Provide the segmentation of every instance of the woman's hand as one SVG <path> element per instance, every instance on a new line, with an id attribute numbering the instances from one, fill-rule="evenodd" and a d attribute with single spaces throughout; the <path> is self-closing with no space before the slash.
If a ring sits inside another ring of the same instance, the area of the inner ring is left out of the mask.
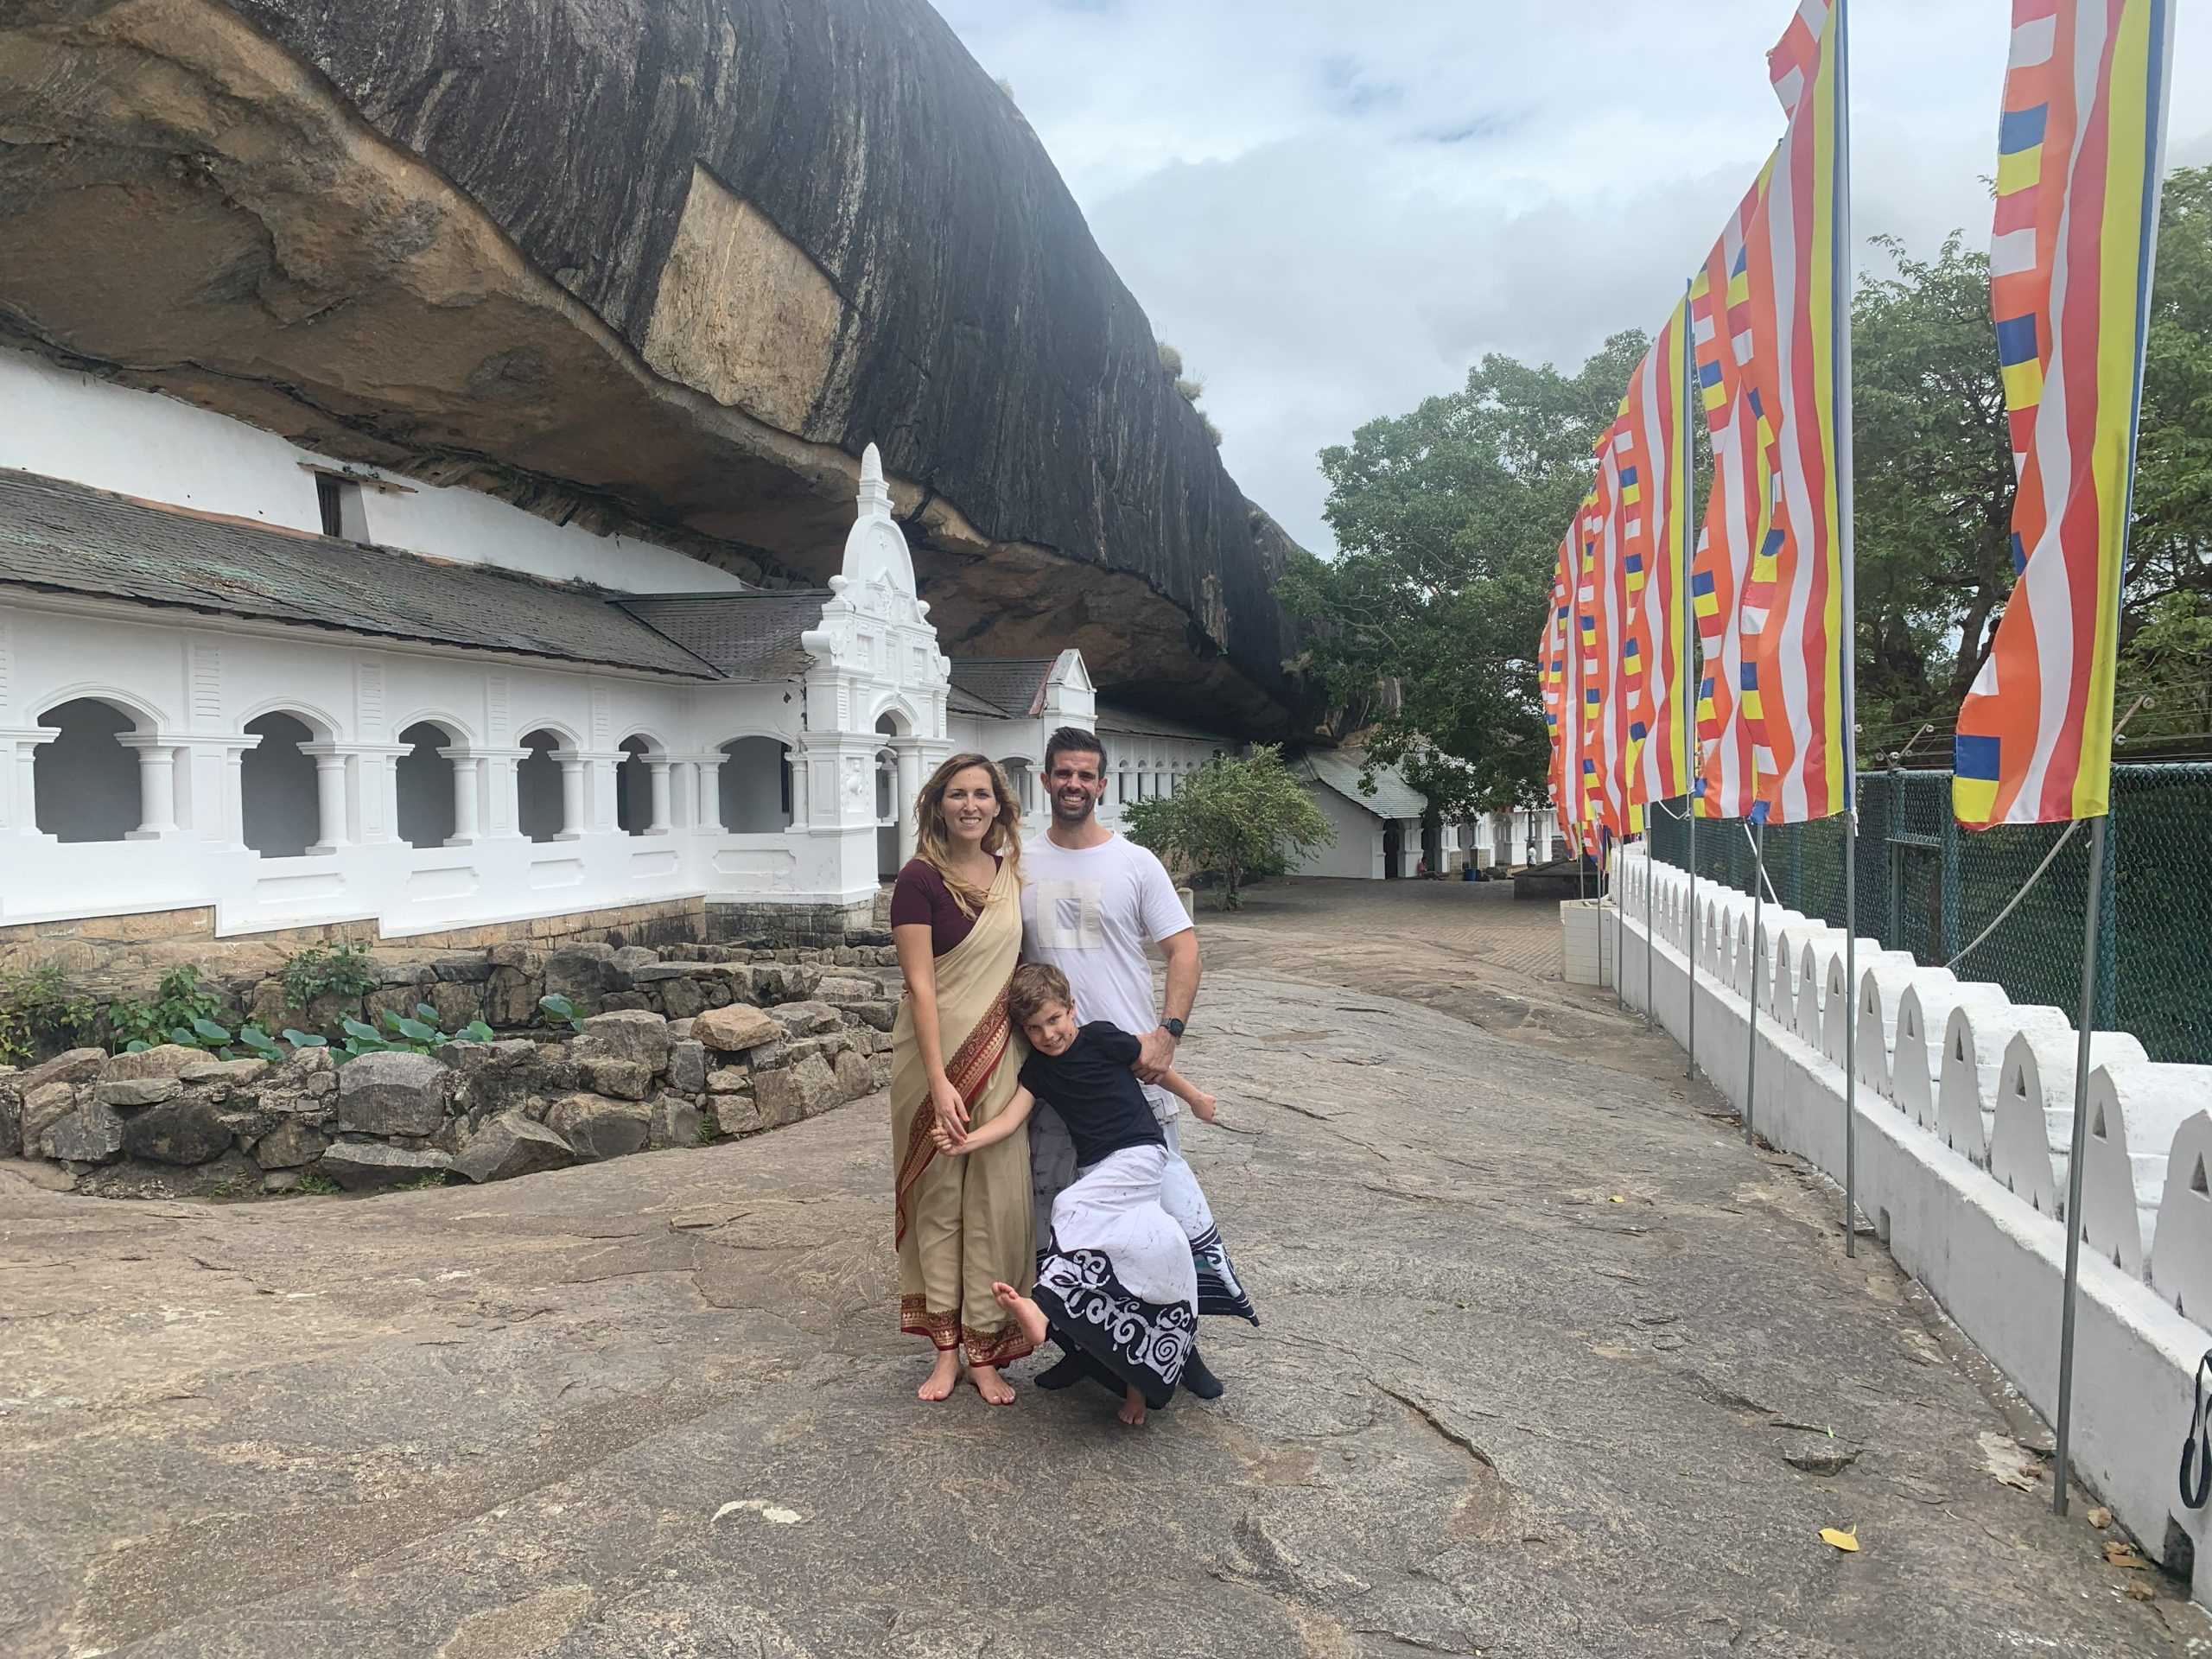
<path id="1" fill-rule="evenodd" d="M 969 1114 L 959 1092 L 946 1077 L 940 1076 L 931 1081 L 931 1097 L 939 1128 L 952 1137 L 956 1143 L 965 1139 L 965 1133 L 969 1124 Z"/>

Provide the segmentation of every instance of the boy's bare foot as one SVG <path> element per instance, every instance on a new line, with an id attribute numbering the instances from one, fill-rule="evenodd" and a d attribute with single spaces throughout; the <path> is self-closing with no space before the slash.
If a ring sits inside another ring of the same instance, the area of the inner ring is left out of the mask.
<path id="1" fill-rule="evenodd" d="M 1043 1312 L 1033 1300 L 1015 1291 L 1009 1283 L 995 1281 L 992 1287 L 995 1300 L 1015 1319 L 1033 1345 L 1044 1344 L 1048 1335 L 1048 1323 Z"/>
<path id="2" fill-rule="evenodd" d="M 1143 1396 L 1134 1386 L 1127 1389 L 1124 1403 L 1117 1413 L 1117 1420 L 1126 1425 L 1135 1427 L 1145 1424 L 1147 1408 Z"/>
<path id="3" fill-rule="evenodd" d="M 987 1402 L 995 1406 L 1012 1404 L 1017 1396 L 1015 1391 L 1003 1378 L 995 1366 L 970 1364 L 968 1372 L 969 1379 Z"/>
<path id="4" fill-rule="evenodd" d="M 960 1370 L 960 1357 L 958 1349 L 938 1350 L 936 1361 L 928 1376 L 917 1390 L 918 1398 L 925 1402 L 941 1402 L 950 1397 L 957 1382 Z"/>

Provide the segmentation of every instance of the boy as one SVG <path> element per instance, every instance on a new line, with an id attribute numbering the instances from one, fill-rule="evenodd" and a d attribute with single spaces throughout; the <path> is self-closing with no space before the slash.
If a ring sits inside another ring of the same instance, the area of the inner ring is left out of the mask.
<path id="1" fill-rule="evenodd" d="M 1066 976 L 1050 964 L 1027 963 L 1016 969 L 1008 989 L 1008 1011 L 1032 1047 L 1014 1097 L 988 1126 L 957 1138 L 942 1128 L 936 1133 L 940 1150 L 956 1155 L 1003 1140 L 1025 1123 L 1039 1096 L 1059 1111 L 1076 1147 L 1079 1175 L 1053 1202 L 1052 1238 L 1040 1262 L 1033 1299 L 997 1282 L 993 1293 L 1035 1343 L 1049 1335 L 1071 1356 L 1081 1354 L 1120 1382 L 1126 1395 L 1118 1419 L 1134 1427 L 1170 1400 L 1197 1332 L 1198 1279 L 1189 1236 L 1160 1205 L 1161 1186 L 1169 1156 L 1162 1129 L 1131 1067 L 1141 1050 L 1139 1039 L 1105 1021 L 1079 1025 Z M 1213 1121 L 1215 1100 L 1170 1071 L 1160 1081 L 1205 1122 Z"/>

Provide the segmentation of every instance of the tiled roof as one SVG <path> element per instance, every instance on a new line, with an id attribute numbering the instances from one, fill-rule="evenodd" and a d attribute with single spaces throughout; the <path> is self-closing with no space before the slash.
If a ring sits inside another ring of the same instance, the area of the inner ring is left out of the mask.
<path id="1" fill-rule="evenodd" d="M 760 593 L 626 596 L 616 601 L 620 608 L 709 665 L 724 679 L 744 682 L 780 681 L 804 676 L 812 663 L 800 642 L 803 633 L 821 625 L 823 607 L 832 595 L 824 591 Z"/>
<path id="2" fill-rule="evenodd" d="M 1370 793 L 1361 783 L 1363 756 L 1357 751 L 1314 750 L 1306 754 L 1293 769 L 1300 775 L 1317 782 L 1376 816 L 1386 820 L 1421 818 L 1428 811 L 1427 799 L 1408 783 L 1395 766 L 1377 767 Z"/>
<path id="3" fill-rule="evenodd" d="M 1006 711 L 978 696 L 963 690 L 956 683 L 948 688 L 947 713 L 995 719 L 1004 719 L 1007 717 Z"/>
<path id="4" fill-rule="evenodd" d="M 997 712 L 1014 717 L 1033 716 L 1042 712 L 1046 692 L 1058 658 L 953 658 L 950 664 L 952 685 L 993 706 Z"/>
<path id="5" fill-rule="evenodd" d="M 487 567 L 448 562 L 295 531 L 160 508 L 86 487 L 24 473 L 0 470 L 0 583 L 324 627 L 361 634 L 493 650 L 705 679 L 715 677 L 708 664 L 593 592 Z"/>

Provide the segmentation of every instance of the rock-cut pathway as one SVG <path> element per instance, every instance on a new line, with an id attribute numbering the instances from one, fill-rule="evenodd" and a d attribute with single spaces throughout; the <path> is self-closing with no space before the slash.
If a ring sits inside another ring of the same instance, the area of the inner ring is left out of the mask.
<path id="1" fill-rule="evenodd" d="M 1123 1430 L 1103 1395 L 915 1402 L 922 1354 L 895 1335 L 882 1098 L 756 1139 L 467 1188 L 226 1206 L 86 1200 L 0 1179 L 0 1654 L 30 1656 L 1810 1656 L 2183 1655 L 2212 1632 L 2170 1585 L 2106 1567 L 2085 1520 L 2056 1521 L 2022 1441 L 2037 1430 L 1877 1248 L 1845 1259 L 1829 1192 L 1789 1160 L 1748 1151 L 1659 1043 L 1595 996 L 1548 982 L 1530 919 L 1483 893 L 1313 884 L 1260 893 L 1245 916 L 1205 921 L 1210 972 L 1185 1069 L 1224 1093 L 1223 1122 L 1188 1143 L 1268 1323 L 1209 1328 L 1205 1342 L 1230 1392 Z M 1822 1543 L 1821 1527 L 1855 1530 L 1856 1554 Z"/>

